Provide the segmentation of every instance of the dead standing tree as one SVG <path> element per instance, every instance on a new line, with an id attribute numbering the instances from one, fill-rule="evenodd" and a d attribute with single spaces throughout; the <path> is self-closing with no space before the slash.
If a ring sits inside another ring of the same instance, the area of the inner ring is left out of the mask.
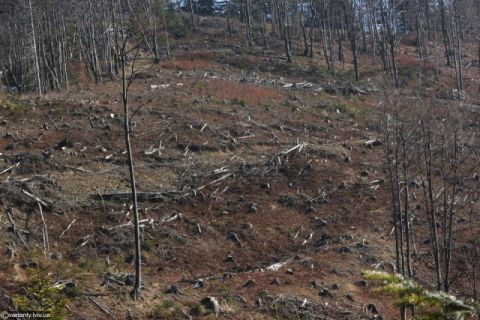
<path id="1" fill-rule="evenodd" d="M 394 103 L 390 101 L 391 107 L 385 105 L 382 124 L 387 179 L 389 187 L 393 225 L 393 232 L 395 236 L 395 248 L 396 258 L 395 271 L 405 277 L 412 277 L 413 273 L 412 266 L 412 253 L 414 234 L 413 230 L 411 206 L 412 197 L 411 187 L 413 165 L 418 160 L 413 150 L 412 143 L 417 137 L 417 132 L 411 124 L 404 106 Z M 407 310 L 404 306 L 400 307 L 401 319 L 406 319 L 407 315 Z"/>
<path id="2" fill-rule="evenodd" d="M 188 0 L 188 3 L 190 12 L 192 27 L 192 31 L 195 32 L 197 31 L 196 23 L 195 19 L 196 19 L 193 6 L 193 0 Z"/>
<path id="3" fill-rule="evenodd" d="M 476 203 L 475 199 L 478 167 L 478 146 L 475 142 L 478 129 L 464 126 L 466 116 L 460 112 L 452 111 L 449 105 L 440 106 L 432 101 L 425 102 L 421 97 L 412 97 L 402 100 L 396 95 L 394 104 L 391 100 L 384 110 L 382 125 L 387 179 L 389 186 L 393 227 L 396 249 L 396 271 L 406 277 L 410 277 L 415 273 L 414 266 L 425 262 L 418 259 L 417 245 L 429 247 L 431 258 L 428 262 L 433 268 L 432 273 L 435 278 L 437 290 L 449 293 L 461 277 L 477 277 L 477 263 L 469 261 L 472 275 L 465 275 L 461 266 L 462 256 L 461 248 L 466 248 L 475 254 L 477 243 L 465 243 L 464 237 L 470 238 L 474 232 L 469 229 L 463 229 L 459 225 L 467 213 L 472 211 Z M 427 230 L 428 234 L 415 233 L 413 228 Z M 402 320 L 408 315 L 405 308 L 402 312 Z M 416 234 L 420 239 L 416 244 Z M 476 116 L 469 114 L 470 118 Z"/>
<path id="4" fill-rule="evenodd" d="M 141 287 L 141 244 L 139 222 L 139 218 L 138 203 L 136 185 L 135 170 L 130 135 L 131 131 L 130 127 L 129 106 L 129 91 L 130 87 L 133 82 L 133 79 L 135 64 L 138 54 L 138 48 L 137 46 L 135 56 L 131 65 L 130 75 L 127 75 L 127 66 L 126 61 L 127 55 L 126 42 L 125 40 L 120 53 L 122 80 L 122 101 L 124 112 L 124 127 L 125 141 L 128 161 L 130 181 L 131 188 L 134 219 L 135 254 L 135 276 L 134 297 L 137 298 Z"/>
<path id="5" fill-rule="evenodd" d="M 244 0 L 244 4 L 246 21 L 246 36 L 249 47 L 251 47 L 253 46 L 253 42 L 251 26 L 252 22 L 251 21 L 251 1 L 249 0 Z"/>
<path id="6" fill-rule="evenodd" d="M 334 44 L 334 33 L 332 32 L 333 26 L 332 24 L 334 19 L 333 20 L 334 11 L 332 5 L 330 1 L 324 0 L 320 11 L 321 31 L 320 36 L 321 34 L 322 45 L 326 63 L 329 70 L 334 78 L 336 77 L 335 51 Z"/>
<path id="7" fill-rule="evenodd" d="M 134 233 L 135 255 L 135 278 L 134 289 L 132 295 L 135 300 L 138 298 L 142 284 L 141 267 L 141 242 L 139 220 L 138 202 L 136 184 L 135 170 L 131 140 L 131 133 L 129 107 L 129 91 L 134 81 L 135 66 L 140 48 L 140 44 L 136 44 L 133 48 L 129 49 L 128 45 L 131 37 L 124 34 L 124 27 L 114 31 L 120 35 L 116 37 L 117 41 L 116 45 L 119 49 L 121 76 L 122 74 L 122 102 L 124 114 L 124 135 L 127 154 L 131 192 L 134 220 Z M 132 53 L 134 55 L 129 69 L 127 63 L 128 57 Z M 120 22 L 119 26 L 123 26 Z M 121 9 L 119 14 L 122 14 Z"/>
<path id="8" fill-rule="evenodd" d="M 385 50 L 390 54 L 389 66 L 390 64 L 390 71 L 393 76 L 395 85 L 397 87 L 399 86 L 399 82 L 397 66 L 396 57 L 397 41 L 396 18 L 397 12 L 393 1 L 380 1 L 380 7 L 381 19 L 383 26 L 384 43 L 383 47 L 389 49 Z"/>
<path id="9" fill-rule="evenodd" d="M 353 59 L 354 72 L 355 76 L 355 80 L 358 81 L 359 79 L 358 56 L 357 47 L 357 14 L 358 9 L 356 2 L 351 0 L 347 0 L 343 2 L 343 7 L 346 27 Z"/>
<path id="10" fill-rule="evenodd" d="M 34 57 L 35 65 L 35 69 L 38 85 L 38 92 L 41 96 L 43 92 L 42 89 L 42 85 L 40 73 L 40 69 L 38 56 L 37 51 L 37 46 L 35 30 L 35 26 L 33 9 L 32 2 L 31 0 L 28 1 L 30 16 L 31 27 L 32 37 L 32 45 Z"/>
<path id="11" fill-rule="evenodd" d="M 278 9 L 278 16 L 281 34 L 284 42 L 285 55 L 288 63 L 292 63 L 292 57 L 289 36 L 289 22 L 288 7 L 287 0 L 275 0 L 275 4 Z"/>

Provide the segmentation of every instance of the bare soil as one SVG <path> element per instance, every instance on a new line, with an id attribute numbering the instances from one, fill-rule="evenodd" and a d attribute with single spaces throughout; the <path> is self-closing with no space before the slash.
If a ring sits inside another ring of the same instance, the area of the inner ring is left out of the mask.
<path id="1" fill-rule="evenodd" d="M 82 82 L 66 93 L 53 93 L 44 97 L 21 98 L 12 106 L 0 109 L 0 198 L 3 203 L 0 213 L 1 239 L 5 253 L 0 261 L 0 309 L 10 309 L 11 297 L 22 292 L 32 261 L 49 271 L 53 281 L 73 280 L 77 289 L 68 301 L 69 319 L 204 319 L 215 318 L 214 311 L 201 304 L 205 297 L 215 297 L 221 305 L 219 319 L 372 319 L 376 316 L 366 306 L 373 303 L 383 319 L 393 319 L 398 315 L 390 300 L 371 292 L 370 284 L 361 282 L 361 270 L 379 268 L 389 270 L 394 257 L 387 189 L 383 181 L 382 146 L 368 147 L 364 142 L 380 138 L 374 124 L 379 98 L 374 93 L 360 94 L 327 93 L 319 88 L 328 83 L 328 75 L 319 72 L 318 62 L 297 56 L 296 67 L 290 67 L 280 58 L 267 58 L 254 49 L 240 54 L 220 39 L 213 48 L 202 49 L 191 46 L 188 52 L 178 49 L 173 60 L 166 59 L 156 66 L 143 58 L 140 62 L 130 99 L 134 116 L 133 145 L 139 192 L 148 193 L 140 197 L 143 238 L 143 290 L 139 302 L 130 300 L 128 280 L 134 269 L 132 214 L 128 197 L 116 194 L 129 192 L 120 98 L 120 84 L 118 80 L 101 83 Z M 23 189 L 45 202 L 44 215 L 48 227 L 49 253 L 43 256 L 42 223 L 36 200 L 25 194 Z M 17 226 L 13 231 L 7 210 Z M 313 82 L 311 88 L 298 82 Z M 373 68 L 362 72 L 379 73 Z M 170 294 L 172 285 L 179 290 Z M 278 269 L 270 266 L 280 262 Z"/>

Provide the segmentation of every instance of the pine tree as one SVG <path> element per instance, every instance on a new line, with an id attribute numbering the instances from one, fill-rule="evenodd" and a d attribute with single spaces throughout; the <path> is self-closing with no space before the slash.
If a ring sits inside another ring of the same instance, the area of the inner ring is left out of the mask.
<path id="1" fill-rule="evenodd" d="M 414 307 L 416 311 L 415 319 L 452 319 L 461 320 L 480 316 L 480 303 L 472 299 L 463 301 L 452 295 L 441 291 L 431 291 L 427 290 L 412 280 L 404 277 L 399 274 L 393 274 L 385 272 L 375 271 L 365 271 L 362 276 L 366 279 L 381 282 L 381 286 L 374 291 L 389 294 L 395 298 L 395 305 L 402 307 Z"/>

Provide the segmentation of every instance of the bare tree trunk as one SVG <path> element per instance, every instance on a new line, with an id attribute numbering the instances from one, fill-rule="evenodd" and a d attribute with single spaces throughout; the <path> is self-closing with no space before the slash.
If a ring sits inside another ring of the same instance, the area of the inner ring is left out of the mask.
<path id="1" fill-rule="evenodd" d="M 441 290 L 443 281 L 442 280 L 442 275 L 440 263 L 440 251 L 438 241 L 437 221 L 436 212 L 436 207 L 434 197 L 433 174 L 433 165 L 432 160 L 433 156 L 432 145 L 432 137 L 431 128 L 424 123 L 422 127 L 423 140 L 424 140 L 422 153 L 424 158 L 424 169 L 425 179 L 422 183 L 424 194 L 426 211 L 429 219 L 430 238 L 432 247 L 432 252 L 434 259 L 437 284 L 437 290 Z"/>
<path id="2" fill-rule="evenodd" d="M 154 63 L 159 63 L 160 59 L 160 57 L 158 39 L 157 15 L 156 9 L 160 10 L 162 15 L 163 15 L 163 8 L 159 8 L 159 5 L 156 3 L 154 3 L 150 0 L 148 3 L 147 14 L 149 15 L 150 23 L 151 26 L 153 30 L 152 33 L 153 51 L 154 55 Z"/>
<path id="3" fill-rule="evenodd" d="M 140 46 L 138 44 L 135 49 L 135 54 L 129 72 L 131 74 L 127 74 L 127 56 L 128 52 L 127 47 L 128 37 L 123 37 L 124 27 L 123 20 L 120 26 L 120 30 L 114 30 L 115 33 L 121 32 L 122 36 L 122 43 L 117 42 L 116 45 L 119 49 L 120 63 L 122 78 L 122 100 L 124 115 L 124 136 L 128 162 L 130 183 L 132 199 L 134 222 L 135 265 L 135 278 L 134 289 L 132 293 L 133 298 L 137 300 L 139 296 L 142 285 L 141 250 L 141 238 L 139 222 L 139 216 L 137 192 L 134 161 L 130 135 L 131 134 L 129 108 L 129 90 L 134 80 L 135 65 L 138 55 Z"/>
<path id="4" fill-rule="evenodd" d="M 358 61 L 357 42 L 356 21 L 355 23 L 356 17 L 356 10 L 357 10 L 356 6 L 355 1 L 349 0 L 344 1 L 344 14 L 345 22 L 350 43 L 351 50 L 353 58 L 354 71 L 355 75 L 355 81 L 359 81 L 360 76 L 359 75 Z M 362 29 L 364 28 L 362 25 Z"/>
<path id="5" fill-rule="evenodd" d="M 447 62 L 447 66 L 451 66 L 451 62 L 450 57 L 451 53 L 450 42 L 449 38 L 448 33 L 446 18 L 445 5 L 444 0 L 439 0 L 440 11 L 441 17 L 441 24 L 442 32 L 444 40 L 445 54 Z"/>
<path id="6" fill-rule="evenodd" d="M 193 7 L 193 0 L 188 0 L 190 12 L 192 27 L 193 32 L 196 32 L 197 30 L 195 18 L 195 15 Z"/>
<path id="7" fill-rule="evenodd" d="M 450 23 L 451 37 L 453 44 L 453 48 L 450 50 L 453 51 L 455 71 L 456 75 L 457 89 L 460 96 L 460 92 L 463 91 L 463 71 L 462 66 L 460 36 L 458 10 L 459 9 L 455 7 L 455 2 L 451 5 L 450 12 Z"/>
<path id="8" fill-rule="evenodd" d="M 285 53 L 287 60 L 288 64 L 292 62 L 290 47 L 289 34 L 288 30 L 289 28 L 288 17 L 286 1 L 288 0 L 279 0 L 281 8 L 280 9 L 279 20 L 281 25 L 281 29 L 283 37 L 284 43 Z"/>
<path id="9" fill-rule="evenodd" d="M 310 8 L 311 12 L 310 19 L 309 38 L 310 42 L 310 58 L 313 58 L 314 54 L 314 33 L 316 22 L 316 11 L 313 0 L 311 0 L 310 4 Z"/>
<path id="10" fill-rule="evenodd" d="M 328 1 L 323 1 L 322 16 L 322 39 L 324 54 L 329 69 L 332 74 L 332 78 L 336 76 L 336 71 L 334 42 L 332 30 L 333 9 L 329 5 Z"/>
<path id="11" fill-rule="evenodd" d="M 384 137 L 386 148 L 387 169 L 389 185 L 390 192 L 391 194 L 393 226 L 394 226 L 395 241 L 396 267 L 399 271 L 401 266 L 400 261 L 401 260 L 400 253 L 400 238 L 398 224 L 399 224 L 398 217 L 398 202 L 396 197 L 395 186 L 395 182 L 393 173 L 394 169 L 394 164 L 392 158 L 392 154 L 393 152 L 391 147 L 392 143 L 390 134 L 389 123 L 388 125 L 389 120 L 385 117 L 386 118 L 385 122 Z"/>
<path id="12" fill-rule="evenodd" d="M 395 25 L 395 11 L 392 4 L 387 10 L 384 4 L 385 3 L 381 2 L 381 6 L 382 20 L 384 25 L 386 29 L 386 46 L 388 47 L 391 61 L 391 71 L 393 75 L 394 79 L 395 86 L 397 87 L 399 86 L 399 82 L 396 61 L 396 44 L 395 29 L 394 31 Z"/>
<path id="13" fill-rule="evenodd" d="M 308 57 L 309 55 L 309 48 L 307 35 L 305 23 L 303 15 L 303 13 L 301 13 L 301 18 L 300 25 L 302 33 L 304 46 L 304 51 L 303 53 L 305 57 Z"/>
<path id="14" fill-rule="evenodd" d="M 399 116 L 397 111 L 396 119 L 397 118 L 395 126 L 395 136 L 394 161 L 394 168 L 395 194 L 397 202 L 397 206 L 398 210 L 397 228 L 399 229 L 399 239 L 400 247 L 399 245 L 400 255 L 400 264 L 399 269 L 401 274 L 405 276 L 405 255 L 404 242 L 405 244 L 404 235 L 404 216 L 402 212 L 401 197 L 401 184 L 400 167 L 401 163 L 400 154 L 400 147 L 401 145 L 399 128 L 400 124 Z"/>
<path id="15" fill-rule="evenodd" d="M 251 28 L 251 9 L 250 0 L 244 0 L 245 9 L 246 25 L 246 35 L 248 44 L 251 48 L 253 45 L 252 33 Z"/>
<path id="16" fill-rule="evenodd" d="M 35 28 L 33 12 L 32 0 L 29 0 L 28 5 L 29 3 L 30 18 L 32 37 L 32 46 L 35 63 L 36 74 L 37 78 L 38 92 L 41 96 L 43 94 L 41 76 L 40 77 L 40 72 L 39 59 L 37 51 L 37 44 L 36 39 Z"/>
<path id="17" fill-rule="evenodd" d="M 163 6 L 162 2 L 160 1 L 158 10 L 160 10 L 162 21 L 163 19 L 163 24 L 165 36 L 165 48 L 167 57 L 171 57 L 170 46 L 169 33 L 168 29 L 167 22 Z"/>
<path id="18" fill-rule="evenodd" d="M 261 2 L 260 12 L 262 20 L 262 25 L 263 41 L 263 45 L 264 49 L 267 49 L 268 47 L 268 33 L 266 21 L 266 5 L 264 1 Z"/>
<path id="19" fill-rule="evenodd" d="M 409 182 L 408 163 L 407 165 L 408 158 L 407 147 L 407 143 L 405 135 L 407 134 L 406 129 L 402 127 L 400 134 L 401 134 L 402 154 L 403 173 L 404 191 L 404 204 L 405 222 L 406 250 L 405 254 L 406 258 L 406 275 L 411 278 L 413 274 L 411 264 L 411 234 L 410 225 L 411 221 L 410 212 L 410 203 L 409 186 Z"/>
<path id="20" fill-rule="evenodd" d="M 131 145 L 130 132 L 129 106 L 128 95 L 129 89 L 132 79 L 132 75 L 130 75 L 130 80 L 127 80 L 126 69 L 126 51 L 124 46 L 121 56 L 122 84 L 122 99 L 124 110 L 124 129 L 125 139 L 129 169 L 130 180 L 132 196 L 134 219 L 135 256 L 135 278 L 134 291 L 133 295 L 136 300 L 138 298 L 142 284 L 141 267 L 141 244 L 139 222 L 139 216 L 136 183 L 132 149 Z"/>
<path id="21" fill-rule="evenodd" d="M 343 26 L 343 22 L 341 28 L 336 30 L 337 32 L 338 50 L 338 60 L 343 63 L 344 63 L 344 54 L 343 45 L 344 37 Z"/>

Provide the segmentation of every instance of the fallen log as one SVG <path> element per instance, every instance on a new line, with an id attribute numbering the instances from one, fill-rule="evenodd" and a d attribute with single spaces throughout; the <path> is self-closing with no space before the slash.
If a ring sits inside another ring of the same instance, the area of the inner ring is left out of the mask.
<path id="1" fill-rule="evenodd" d="M 163 201 L 170 198 L 174 198 L 182 196 L 181 192 L 172 191 L 167 192 L 137 192 L 138 201 L 149 201 L 154 202 L 159 201 Z M 93 200 L 104 201 L 126 201 L 130 200 L 132 196 L 132 192 L 118 192 L 120 193 L 115 193 L 95 194 L 90 196 Z"/>
<path id="2" fill-rule="evenodd" d="M 26 160 L 28 161 L 32 161 L 34 162 L 42 160 L 40 156 L 33 154 L 26 153 L 14 154 L 4 154 L 0 153 L 0 159 L 5 160 L 16 163 L 19 162 Z"/>
<path id="3" fill-rule="evenodd" d="M 248 270 L 236 272 L 230 272 L 214 275 L 208 275 L 197 278 L 191 279 L 187 279 L 185 278 L 179 281 L 180 282 L 192 283 L 194 288 L 199 288 L 203 285 L 208 281 L 212 280 L 216 280 L 223 281 L 238 275 L 249 274 L 259 272 L 263 272 L 267 271 L 276 272 L 280 270 L 280 269 L 284 267 L 294 259 L 290 258 L 286 260 L 281 262 L 271 264 L 267 266 L 263 267 L 255 267 Z"/>
<path id="4" fill-rule="evenodd" d="M 34 176 L 29 178 L 18 180 L 9 180 L 0 182 L 0 194 L 2 194 L 2 200 L 12 206 L 20 208 L 28 208 L 33 209 L 38 207 L 37 203 L 41 203 L 44 209 L 50 213 L 53 209 L 53 200 L 44 198 L 47 196 L 50 197 L 51 195 L 50 191 L 55 188 L 54 182 L 44 176 Z M 41 194 L 42 199 L 34 194 Z"/>
<path id="5" fill-rule="evenodd" d="M 16 167 L 18 167 L 19 166 L 21 162 L 19 162 L 7 168 L 0 172 L 0 176 L 1 175 L 8 172 Z"/>
<path id="6" fill-rule="evenodd" d="M 234 176 L 234 174 L 230 173 L 228 173 L 206 184 L 195 189 L 194 192 L 195 193 L 211 185 L 215 184 L 232 176 Z"/>
<path id="7" fill-rule="evenodd" d="M 139 220 L 139 227 L 144 228 L 148 226 L 161 225 L 181 218 L 181 214 L 174 214 L 170 216 L 161 217 L 163 218 L 156 220 L 150 218 Z M 110 227 L 102 227 L 103 229 L 111 231 L 115 229 L 117 229 L 125 227 L 132 227 L 134 226 L 133 221 L 129 221 L 129 222 L 123 224 Z"/>
<path id="8" fill-rule="evenodd" d="M 64 235 L 72 226 L 76 221 L 76 219 L 73 219 L 69 224 L 63 231 L 60 235 L 59 238 L 60 240 Z"/>
<path id="9" fill-rule="evenodd" d="M 115 320 L 116 318 L 111 312 L 110 310 L 109 310 L 104 306 L 98 302 L 93 298 L 91 296 L 87 296 L 87 299 L 90 301 L 100 310 L 111 317 L 111 318 Z"/>

